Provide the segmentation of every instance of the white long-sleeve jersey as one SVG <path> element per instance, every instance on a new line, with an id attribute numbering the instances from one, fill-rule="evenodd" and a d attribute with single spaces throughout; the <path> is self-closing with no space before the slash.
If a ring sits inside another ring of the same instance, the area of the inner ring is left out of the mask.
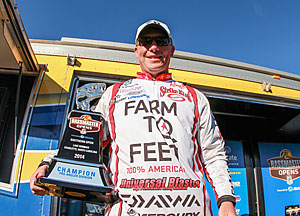
<path id="1" fill-rule="evenodd" d="M 224 147 L 224 142 L 210 109 L 208 101 L 202 93 L 195 89 L 176 81 L 171 80 L 171 74 L 163 74 L 155 80 L 150 80 L 146 74 L 138 73 L 138 77 L 121 84 L 110 86 L 103 95 L 95 111 L 102 113 L 108 125 L 108 132 L 112 140 L 110 148 L 110 158 L 108 168 L 112 183 L 119 194 L 120 199 L 109 207 L 106 215 L 119 215 L 162 216 L 166 215 L 173 216 L 186 216 L 190 215 L 205 216 L 211 215 L 210 200 L 205 187 L 204 172 L 214 189 L 217 200 L 234 200 L 233 189 L 230 179 Z"/>

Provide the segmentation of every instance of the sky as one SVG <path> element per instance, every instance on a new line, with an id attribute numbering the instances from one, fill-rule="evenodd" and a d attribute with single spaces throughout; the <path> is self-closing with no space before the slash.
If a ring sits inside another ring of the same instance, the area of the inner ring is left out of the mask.
<path id="1" fill-rule="evenodd" d="M 135 33 L 138 26 L 151 19 L 159 20 L 167 24 L 170 28 L 176 50 L 190 52 L 242 62 L 279 70 L 300 75 L 300 0 L 147 0 L 71 0 L 15 0 L 19 9 L 29 39 L 59 40 L 63 37 L 68 37 L 109 41 L 134 44 Z"/>

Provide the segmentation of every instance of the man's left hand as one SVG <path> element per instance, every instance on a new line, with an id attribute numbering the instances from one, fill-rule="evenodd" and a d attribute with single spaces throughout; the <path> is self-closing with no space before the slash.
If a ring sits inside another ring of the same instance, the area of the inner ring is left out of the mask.
<path id="1" fill-rule="evenodd" d="M 224 203 L 223 201 L 219 209 L 219 214 L 217 215 L 222 216 L 236 216 L 236 214 L 234 206 L 232 202 L 226 201 Z"/>

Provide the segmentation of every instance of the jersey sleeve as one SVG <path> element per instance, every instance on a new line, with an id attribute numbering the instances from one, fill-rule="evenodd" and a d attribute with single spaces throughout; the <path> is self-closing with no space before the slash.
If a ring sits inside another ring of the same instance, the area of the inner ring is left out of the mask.
<path id="1" fill-rule="evenodd" d="M 109 86 L 105 92 L 104 92 L 99 101 L 94 111 L 94 112 L 98 112 L 102 114 L 104 117 L 106 121 L 108 117 L 108 109 L 111 102 L 112 86 L 110 86 L 110 88 Z"/>
<path id="2" fill-rule="evenodd" d="M 204 169 L 207 178 L 214 190 L 219 208 L 223 201 L 232 201 L 235 205 L 235 199 L 232 185 L 228 167 L 228 163 L 227 158 L 224 147 L 225 143 L 215 119 L 210 108 L 209 102 L 205 96 L 201 93 L 197 91 L 197 100 L 199 112 L 199 126 L 197 134 L 197 139 L 199 144 L 201 148 L 200 156 Z"/>
<path id="3" fill-rule="evenodd" d="M 112 103 L 111 99 L 112 91 L 112 86 L 111 86 L 107 88 L 107 89 L 101 97 L 99 101 L 99 102 L 94 110 L 94 112 L 97 112 L 102 114 L 104 119 L 103 130 L 103 147 L 106 147 L 111 141 L 108 125 L 108 119 L 109 109 L 110 103 Z"/>
<path id="4" fill-rule="evenodd" d="M 39 167 L 43 165 L 50 165 L 52 161 L 52 160 L 56 155 L 57 157 L 58 152 L 58 148 L 57 150 L 55 150 L 49 154 L 44 158 L 43 159 L 39 165 Z"/>

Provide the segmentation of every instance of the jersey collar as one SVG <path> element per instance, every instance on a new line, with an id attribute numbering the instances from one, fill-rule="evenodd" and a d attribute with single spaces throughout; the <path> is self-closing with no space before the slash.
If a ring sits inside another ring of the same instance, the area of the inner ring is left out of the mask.
<path id="1" fill-rule="evenodd" d="M 160 81 L 167 81 L 172 80 L 172 74 L 170 73 L 165 73 L 161 74 L 154 79 L 150 74 L 142 72 L 137 72 L 137 79 L 151 80 Z"/>

